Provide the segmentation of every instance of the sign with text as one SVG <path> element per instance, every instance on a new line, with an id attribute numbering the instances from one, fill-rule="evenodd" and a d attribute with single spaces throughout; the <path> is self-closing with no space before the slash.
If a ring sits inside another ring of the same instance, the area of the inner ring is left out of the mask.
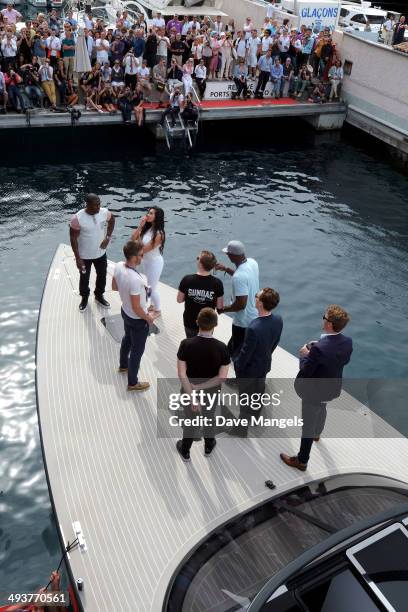
<path id="1" fill-rule="evenodd" d="M 204 100 L 222 100 L 231 99 L 232 93 L 237 90 L 233 81 L 209 81 L 208 80 Z M 272 94 L 272 82 L 269 81 L 264 91 L 264 98 L 270 98 Z M 254 93 L 258 81 L 253 81 L 247 80 L 248 90 L 252 93 Z"/>

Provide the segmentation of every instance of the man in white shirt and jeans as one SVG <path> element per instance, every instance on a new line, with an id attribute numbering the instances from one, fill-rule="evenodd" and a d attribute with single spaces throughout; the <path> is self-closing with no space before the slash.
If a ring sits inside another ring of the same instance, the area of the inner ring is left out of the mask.
<path id="1" fill-rule="evenodd" d="M 112 289 L 119 292 L 122 303 L 121 313 L 124 323 L 125 332 L 121 342 L 119 372 L 128 374 L 128 391 L 146 391 L 151 385 L 147 382 L 138 381 L 138 373 L 150 326 L 153 322 L 153 317 L 148 313 L 147 306 L 148 288 L 145 284 L 144 279 L 136 268 L 141 264 L 143 256 L 143 243 L 139 240 L 131 241 L 125 244 L 123 251 L 125 260 L 116 264 L 112 284 Z"/>
<path id="2" fill-rule="evenodd" d="M 70 241 L 76 260 L 76 265 L 80 272 L 79 291 L 82 298 L 79 308 L 80 312 L 84 312 L 87 306 L 90 292 L 89 285 L 89 280 L 92 264 L 94 265 L 96 273 L 96 283 L 94 293 L 96 302 L 105 308 L 109 308 L 110 304 L 105 300 L 103 295 L 105 291 L 107 267 L 106 249 L 110 241 L 115 225 L 115 218 L 107 208 L 101 208 L 100 199 L 96 194 L 89 193 L 86 197 L 86 207 L 75 214 L 71 220 L 70 229 Z"/>

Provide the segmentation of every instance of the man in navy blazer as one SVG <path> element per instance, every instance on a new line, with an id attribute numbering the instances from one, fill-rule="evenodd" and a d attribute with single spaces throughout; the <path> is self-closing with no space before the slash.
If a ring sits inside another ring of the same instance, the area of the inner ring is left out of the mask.
<path id="1" fill-rule="evenodd" d="M 324 428 L 327 412 L 326 408 L 327 402 L 340 396 L 342 385 L 343 368 L 350 360 L 353 348 L 352 339 L 341 333 L 349 320 L 349 316 L 345 310 L 337 305 L 329 305 L 323 316 L 323 333 L 319 341 L 306 344 L 300 350 L 300 368 L 295 383 L 295 391 L 302 399 L 302 412 L 303 424 L 301 444 L 298 455 L 292 457 L 282 452 L 280 457 L 288 466 L 296 468 L 302 471 L 306 470 L 313 442 L 318 441 Z"/>
<path id="2" fill-rule="evenodd" d="M 256 300 L 255 304 L 259 315 L 247 327 L 243 343 L 237 357 L 234 361 L 235 370 L 237 374 L 240 395 L 244 393 L 250 395 L 254 393 L 263 393 L 265 389 L 265 379 L 271 368 L 272 355 L 280 340 L 283 326 L 282 318 L 278 315 L 273 315 L 272 312 L 280 302 L 280 294 L 271 288 L 264 288 L 256 294 Z M 247 427 L 242 425 L 229 433 L 233 435 L 245 436 L 247 432 Z M 240 419 L 248 419 L 251 413 L 246 407 L 241 407 L 240 414 Z"/>

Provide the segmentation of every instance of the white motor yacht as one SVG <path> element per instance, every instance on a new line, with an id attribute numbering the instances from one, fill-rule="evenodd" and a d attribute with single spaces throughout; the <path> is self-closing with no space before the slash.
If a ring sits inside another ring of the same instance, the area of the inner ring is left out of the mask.
<path id="1" fill-rule="evenodd" d="M 202 442 L 193 444 L 190 463 L 184 463 L 175 448 L 178 429 L 170 436 L 163 433 L 161 417 L 168 418 L 168 389 L 177 388 L 176 353 L 184 332 L 181 304 L 176 304 L 176 290 L 161 283 L 162 314 L 150 332 L 141 366 L 141 380 L 150 380 L 151 390 L 137 395 L 127 391 L 126 381 L 118 371 L 119 345 L 123 331 L 118 292 L 110 291 L 113 263 L 109 263 L 106 297 L 112 306 L 106 311 L 91 300 L 85 313 L 78 313 L 78 273 L 71 247 L 60 245 L 51 263 L 41 304 L 36 351 L 36 384 L 41 438 L 47 477 L 63 548 L 74 541 L 79 545 L 67 554 L 72 594 L 78 609 L 88 612 L 126 611 L 131 612 L 315 612 L 319 610 L 356 612 L 406 610 L 408 579 L 408 490 L 408 439 L 346 392 L 330 406 L 324 437 L 314 447 L 306 472 L 300 472 L 281 463 L 279 452 L 297 453 L 300 435 L 260 433 L 242 440 L 220 432 L 212 456 L 204 456 Z M 280 347 L 276 348 L 267 389 L 290 393 L 299 361 Z M 215 337 L 227 341 L 231 332 L 231 318 L 220 315 Z M 295 394 L 287 404 L 291 414 L 300 415 L 300 401 Z M 286 415 L 279 406 L 266 414 L 279 419 Z M 339 436 L 346 422 L 348 435 Z"/>

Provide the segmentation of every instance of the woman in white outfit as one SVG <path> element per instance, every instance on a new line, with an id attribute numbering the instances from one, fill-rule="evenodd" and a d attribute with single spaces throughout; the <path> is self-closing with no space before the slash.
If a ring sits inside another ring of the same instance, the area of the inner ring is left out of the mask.
<path id="1" fill-rule="evenodd" d="M 219 79 L 228 79 L 230 74 L 230 69 L 233 57 L 233 53 L 232 51 L 233 47 L 233 43 L 229 34 L 222 33 L 221 36 L 221 45 L 220 49 L 221 53 L 221 68 L 219 74 Z"/>
<path id="2" fill-rule="evenodd" d="M 183 75 L 182 79 L 184 87 L 184 92 L 185 98 L 191 92 L 193 85 L 192 76 L 194 69 L 194 61 L 191 57 L 183 66 Z"/>
<path id="3" fill-rule="evenodd" d="M 158 290 L 158 285 L 163 268 L 164 263 L 163 256 L 163 251 L 165 242 L 164 213 L 163 209 L 153 205 L 149 210 L 147 214 L 141 219 L 138 227 L 131 235 L 132 240 L 141 239 L 144 245 L 143 252 L 143 270 L 147 278 L 147 281 L 151 291 L 151 303 L 149 307 L 149 311 L 153 311 L 154 315 L 159 316 L 161 311 L 160 296 Z"/>

